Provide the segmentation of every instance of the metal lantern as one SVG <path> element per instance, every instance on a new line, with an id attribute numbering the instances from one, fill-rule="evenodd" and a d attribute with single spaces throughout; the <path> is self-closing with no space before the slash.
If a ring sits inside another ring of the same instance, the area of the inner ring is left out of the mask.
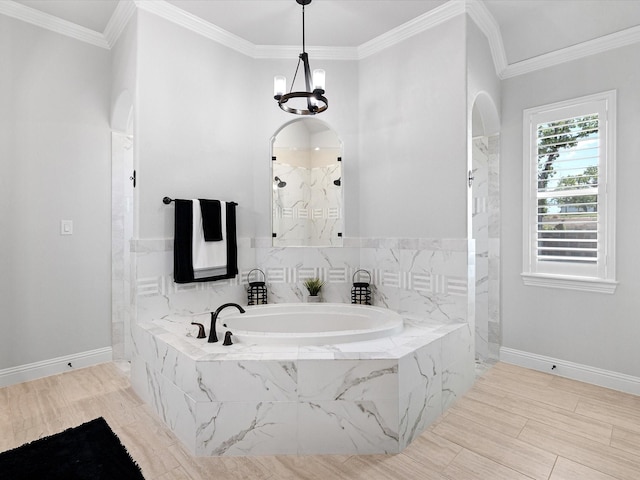
<path id="1" fill-rule="evenodd" d="M 258 305 L 267 304 L 267 291 L 265 282 L 266 278 L 264 272 L 258 269 L 254 269 L 249 272 L 247 276 L 248 286 L 247 290 L 248 298 L 248 305 Z M 259 272 L 262 276 L 262 281 L 250 281 L 250 277 L 253 272 Z"/>
<path id="2" fill-rule="evenodd" d="M 351 303 L 356 304 L 371 305 L 371 297 L 372 297 L 370 285 L 371 279 L 371 274 L 367 271 L 361 269 L 356 271 L 353 276 L 353 286 L 351 290 Z M 368 282 L 357 282 L 356 279 L 359 273 L 363 273 L 367 275 L 369 280 Z"/>

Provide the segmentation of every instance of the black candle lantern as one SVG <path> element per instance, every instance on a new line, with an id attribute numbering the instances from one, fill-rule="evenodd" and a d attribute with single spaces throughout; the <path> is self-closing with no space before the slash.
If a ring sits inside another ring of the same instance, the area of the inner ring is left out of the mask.
<path id="1" fill-rule="evenodd" d="M 254 269 L 249 272 L 247 276 L 248 286 L 247 290 L 248 298 L 248 305 L 258 305 L 267 304 L 267 291 L 265 282 L 266 278 L 264 272 L 258 269 Z M 262 276 L 262 281 L 250 281 L 250 277 L 253 272 L 259 272 Z"/>
<path id="2" fill-rule="evenodd" d="M 371 289 L 370 287 L 371 275 L 368 271 L 364 270 L 357 270 L 353 276 L 353 286 L 351 290 L 351 303 L 356 304 L 371 305 Z M 357 277 L 359 273 L 365 273 L 368 277 L 369 281 L 367 282 L 356 281 L 356 277 Z"/>

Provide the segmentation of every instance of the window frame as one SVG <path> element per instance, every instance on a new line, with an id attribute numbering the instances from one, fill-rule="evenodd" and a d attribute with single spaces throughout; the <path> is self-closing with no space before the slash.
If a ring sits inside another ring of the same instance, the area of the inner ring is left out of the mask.
<path id="1" fill-rule="evenodd" d="M 616 260 L 615 255 L 615 221 L 616 173 L 615 169 L 616 107 L 616 90 L 604 92 L 546 105 L 531 108 L 523 110 L 523 271 L 521 275 L 525 285 L 559 288 L 614 294 L 617 284 L 615 273 Z M 539 261 L 537 257 L 538 233 L 538 154 L 537 133 L 538 125 L 588 115 L 598 113 L 599 147 L 598 176 L 598 225 L 597 229 L 598 259 L 595 265 L 576 264 L 569 262 L 561 262 Z"/>

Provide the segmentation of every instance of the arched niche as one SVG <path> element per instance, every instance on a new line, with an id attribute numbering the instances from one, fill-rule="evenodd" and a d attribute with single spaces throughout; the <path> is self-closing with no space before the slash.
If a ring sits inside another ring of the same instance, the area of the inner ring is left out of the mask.
<path id="1" fill-rule="evenodd" d="M 124 133 L 131 135 L 133 132 L 133 100 L 131 95 L 127 89 L 126 91 L 121 92 L 113 105 L 111 117 L 111 127 L 112 131 Z"/>
<path id="2" fill-rule="evenodd" d="M 287 123 L 277 130 L 271 141 L 271 175 L 269 180 L 272 193 L 272 238 L 274 246 L 342 246 L 342 233 L 344 229 L 343 212 L 344 184 L 342 176 L 342 142 L 335 131 L 323 121 L 313 118 L 300 118 Z"/>
<path id="3" fill-rule="evenodd" d="M 499 134 L 500 130 L 500 121 L 498 112 L 494 102 L 490 96 L 484 92 L 480 92 L 476 97 L 473 104 L 472 113 L 472 137 L 484 136 L 488 137 Z"/>

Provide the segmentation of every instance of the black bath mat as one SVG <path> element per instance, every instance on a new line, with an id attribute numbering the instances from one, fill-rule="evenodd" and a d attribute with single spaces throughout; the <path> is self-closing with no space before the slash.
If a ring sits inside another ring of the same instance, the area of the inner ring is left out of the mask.
<path id="1" fill-rule="evenodd" d="M 144 480 L 142 473 L 104 419 L 100 417 L 77 427 L 68 429 L 60 433 L 40 439 L 0 454 L 0 479 L 19 480 Z"/>

